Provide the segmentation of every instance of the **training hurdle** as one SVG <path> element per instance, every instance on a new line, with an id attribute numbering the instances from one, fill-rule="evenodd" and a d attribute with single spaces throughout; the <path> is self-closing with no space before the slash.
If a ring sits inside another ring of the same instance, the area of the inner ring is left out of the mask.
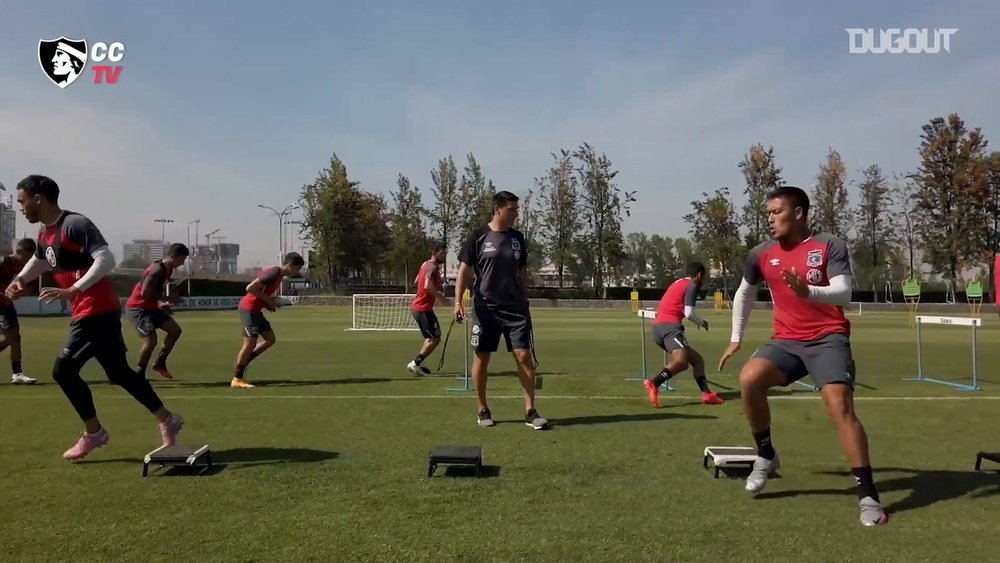
<path id="1" fill-rule="evenodd" d="M 446 391 L 460 392 L 467 392 L 472 390 L 472 385 L 470 368 L 469 353 L 470 346 L 475 346 L 478 342 L 478 335 L 474 335 L 475 342 L 470 341 L 469 332 L 469 326 L 474 316 L 474 312 L 471 306 L 471 297 L 470 290 L 466 289 L 463 294 L 462 301 L 467 313 L 466 317 L 461 324 L 463 328 L 464 336 L 463 346 L 464 352 L 464 365 L 462 375 L 456 376 L 457 380 L 462 381 L 462 387 L 447 388 Z M 452 329 L 457 321 L 453 316 L 441 350 L 438 371 L 442 370 L 445 360 L 445 354 Z M 467 314 L 472 310 L 472 315 Z"/>
<path id="2" fill-rule="evenodd" d="M 641 329 L 641 378 L 626 378 L 626 381 L 643 381 L 648 379 L 649 375 L 646 354 L 646 318 L 655 319 L 656 315 L 656 311 L 652 309 L 638 309 L 636 312 Z M 666 382 L 660 386 L 660 391 L 671 391 L 675 390 L 669 384 L 669 382 Z M 666 351 L 664 351 L 664 365 L 668 357 Z"/>
<path id="3" fill-rule="evenodd" d="M 968 391 L 979 391 L 978 378 L 977 331 L 982 325 L 982 320 L 977 317 L 961 317 L 927 316 L 917 315 L 915 319 L 917 346 L 917 377 L 904 378 L 904 380 L 941 384 Z M 946 380 L 930 378 L 925 375 L 922 363 L 923 356 L 922 333 L 921 328 L 924 325 L 965 326 L 971 327 L 972 337 L 972 384 L 964 384 Z"/>

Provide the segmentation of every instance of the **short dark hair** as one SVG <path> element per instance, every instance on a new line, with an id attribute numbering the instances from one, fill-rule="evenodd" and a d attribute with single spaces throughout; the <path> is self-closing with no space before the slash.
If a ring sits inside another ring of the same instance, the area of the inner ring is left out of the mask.
<path id="1" fill-rule="evenodd" d="M 304 266 L 305 262 L 303 258 L 299 253 L 295 252 L 291 252 L 286 254 L 283 261 L 283 265 Z"/>
<path id="2" fill-rule="evenodd" d="M 16 248 L 21 248 L 29 252 L 33 253 L 37 250 L 37 246 L 35 240 L 30 238 L 24 238 L 17 241 Z"/>
<path id="3" fill-rule="evenodd" d="M 793 207 L 800 207 L 803 211 L 803 215 L 808 215 L 810 204 L 809 197 L 805 191 L 798 187 L 789 185 L 785 185 L 777 188 L 767 193 L 766 200 L 778 199 L 779 198 L 785 199 L 791 203 Z"/>
<path id="4" fill-rule="evenodd" d="M 706 274 L 706 268 L 704 264 L 700 262 L 696 261 L 688 264 L 687 267 L 687 275 L 693 277 L 699 274 Z"/>
<path id="5" fill-rule="evenodd" d="M 433 243 L 431 247 L 432 254 L 436 254 L 443 251 L 447 252 L 448 248 L 446 244 L 440 243 Z"/>
<path id="6" fill-rule="evenodd" d="M 511 203 L 518 202 L 519 200 L 518 196 L 508 191 L 500 191 L 494 194 L 492 200 L 494 208 L 498 207 L 502 208 L 507 206 Z"/>
<path id="7" fill-rule="evenodd" d="M 40 195 L 44 197 L 50 202 L 54 204 L 58 203 L 60 191 L 58 184 L 50 178 L 42 175 L 30 175 L 20 181 L 15 188 L 18 190 L 24 190 L 33 196 Z"/>
<path id="8" fill-rule="evenodd" d="M 185 257 L 189 256 L 189 251 L 188 247 L 184 244 L 180 243 L 174 243 L 169 246 L 167 251 L 167 255 L 171 257 L 185 256 Z"/>

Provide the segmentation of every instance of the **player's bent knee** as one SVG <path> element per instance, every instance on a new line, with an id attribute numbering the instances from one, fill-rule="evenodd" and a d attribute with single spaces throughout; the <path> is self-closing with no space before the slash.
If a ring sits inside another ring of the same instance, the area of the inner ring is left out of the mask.
<path id="1" fill-rule="evenodd" d="M 53 364 L 52 374 L 53 380 L 57 383 L 63 383 L 74 378 L 79 377 L 79 373 L 82 367 L 81 363 L 75 358 L 68 356 L 59 356 Z"/>
<path id="2" fill-rule="evenodd" d="M 760 358 L 753 358 L 744 365 L 740 373 L 740 384 L 743 389 L 766 389 L 772 387 L 782 385 L 782 377 L 771 362 Z"/>

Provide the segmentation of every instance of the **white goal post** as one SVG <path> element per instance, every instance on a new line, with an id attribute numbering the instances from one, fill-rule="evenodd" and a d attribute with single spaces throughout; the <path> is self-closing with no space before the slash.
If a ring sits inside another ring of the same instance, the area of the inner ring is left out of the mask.
<path id="1" fill-rule="evenodd" d="M 411 312 L 411 305 L 416 294 L 354 294 L 352 300 L 352 327 L 347 330 L 368 331 L 415 331 L 419 329 Z"/>

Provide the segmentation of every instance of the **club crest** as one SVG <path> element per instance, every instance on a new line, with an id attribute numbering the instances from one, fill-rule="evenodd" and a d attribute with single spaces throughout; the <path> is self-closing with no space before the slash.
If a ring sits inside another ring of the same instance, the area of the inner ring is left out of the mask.
<path id="1" fill-rule="evenodd" d="M 807 267 L 813 268 L 817 268 L 823 264 L 823 250 L 809 250 L 806 260 Z"/>
<path id="2" fill-rule="evenodd" d="M 56 85 L 61 88 L 65 88 L 74 82 L 82 74 L 88 59 L 88 46 L 86 40 L 74 40 L 62 36 L 58 38 L 47 40 L 40 40 L 38 46 L 38 61 L 45 75 Z"/>

